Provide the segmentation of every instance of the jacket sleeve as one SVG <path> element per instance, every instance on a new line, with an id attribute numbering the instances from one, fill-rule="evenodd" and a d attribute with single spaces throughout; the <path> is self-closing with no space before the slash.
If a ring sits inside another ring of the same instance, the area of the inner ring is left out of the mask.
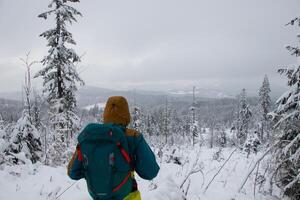
<path id="1" fill-rule="evenodd" d="M 67 169 L 67 173 L 70 178 L 74 180 L 78 180 L 82 178 L 84 178 L 83 167 L 82 161 L 79 160 L 78 155 L 78 151 L 76 150 L 71 159 L 68 165 Z"/>
<path id="2" fill-rule="evenodd" d="M 160 169 L 156 161 L 155 155 L 149 146 L 146 142 L 143 136 L 140 134 L 137 138 L 138 143 L 137 144 L 136 151 L 135 170 L 141 178 L 148 180 L 150 180 L 156 177 Z"/>

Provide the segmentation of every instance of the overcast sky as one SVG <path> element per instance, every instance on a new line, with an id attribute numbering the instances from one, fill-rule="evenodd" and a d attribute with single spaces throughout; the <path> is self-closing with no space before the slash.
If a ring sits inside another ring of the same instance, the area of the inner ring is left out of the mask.
<path id="1" fill-rule="evenodd" d="M 256 92 L 262 81 L 264 74 L 268 74 L 273 91 L 280 91 L 287 82 L 276 73 L 276 69 L 281 66 L 294 63 L 295 59 L 283 48 L 287 44 L 296 44 L 297 27 L 285 27 L 284 25 L 292 18 L 300 15 L 300 0 L 131 0 L 82 0 L 75 7 L 82 12 L 83 16 L 70 28 L 78 45 L 74 47 L 78 54 L 85 54 L 81 66 L 80 72 L 87 85 L 119 89 L 144 89 L 153 90 L 182 89 L 191 88 L 193 84 L 200 88 L 212 88 L 234 93 L 245 87 L 251 93 Z M 40 61 L 47 51 L 46 41 L 37 35 L 54 25 L 52 22 L 37 18 L 37 15 L 47 9 L 48 0 L 0 0 L 0 92 L 20 90 L 24 75 L 25 69 L 18 58 L 24 57 L 26 52 L 30 50 L 32 59 Z M 43 66 L 35 65 L 33 72 L 37 71 Z M 40 88 L 40 81 L 35 81 L 34 85 Z"/>

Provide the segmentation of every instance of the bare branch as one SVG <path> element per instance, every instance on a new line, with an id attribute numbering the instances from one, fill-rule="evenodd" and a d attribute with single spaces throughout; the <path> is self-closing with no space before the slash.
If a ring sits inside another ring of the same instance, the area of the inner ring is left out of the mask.
<path id="1" fill-rule="evenodd" d="M 227 158 L 223 164 L 217 172 L 213 177 L 204 190 L 203 194 L 204 193 L 205 193 L 209 187 L 211 183 L 212 183 L 215 178 L 220 172 L 222 170 L 226 164 L 230 159 L 234 153 L 238 148 L 235 148 L 231 153 L 228 158 Z"/>
<path id="2" fill-rule="evenodd" d="M 257 160 L 251 168 L 244 178 L 242 183 L 238 190 L 238 193 L 240 193 L 245 184 L 252 173 L 260 161 L 271 151 L 274 147 L 280 143 L 280 141 L 277 142 L 267 149 Z"/>

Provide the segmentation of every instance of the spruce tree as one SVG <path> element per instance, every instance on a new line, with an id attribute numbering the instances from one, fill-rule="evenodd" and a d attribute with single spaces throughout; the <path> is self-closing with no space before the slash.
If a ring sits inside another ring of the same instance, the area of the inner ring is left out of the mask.
<path id="1" fill-rule="evenodd" d="M 193 147 L 196 141 L 196 138 L 200 135 L 198 134 L 199 130 L 198 121 L 196 119 L 196 115 L 195 98 L 195 91 L 196 87 L 194 85 L 193 90 L 193 100 L 192 105 L 189 109 L 191 117 L 190 115 L 190 128 L 191 142 Z"/>
<path id="2" fill-rule="evenodd" d="M 0 115 L 0 165 L 4 163 L 5 161 L 5 156 L 4 151 L 7 147 L 6 134 L 4 123 L 4 121 L 1 114 Z"/>
<path id="3" fill-rule="evenodd" d="M 0 113 L 0 132 L 3 131 L 4 131 L 4 121 L 2 116 Z M 0 137 L 1 139 L 1 134 Z"/>
<path id="4" fill-rule="evenodd" d="M 14 126 L 11 134 L 8 140 L 8 144 L 5 149 L 5 153 L 7 156 L 10 163 L 15 164 L 26 163 L 25 159 L 29 159 L 33 163 L 37 162 L 41 157 L 41 146 L 40 135 L 33 123 L 32 109 L 31 96 L 32 91 L 31 84 L 31 78 L 30 67 L 36 62 L 29 62 L 29 52 L 25 59 L 21 59 L 23 62 L 27 69 L 25 76 L 25 83 L 24 87 L 25 95 L 24 107 L 23 112 L 21 117 Z"/>
<path id="5" fill-rule="evenodd" d="M 79 120 L 76 114 L 76 100 L 75 93 L 77 90 L 77 83 L 84 84 L 84 83 L 77 72 L 75 63 L 79 62 L 80 58 L 73 49 L 68 46 L 71 45 L 77 45 L 73 38 L 72 33 L 67 30 L 67 25 L 77 21 L 75 17 L 77 16 L 81 16 L 81 13 L 69 5 L 69 2 L 79 2 L 79 0 L 51 0 L 49 7 L 51 9 L 37 16 L 45 19 L 54 14 L 55 22 L 55 27 L 44 32 L 40 36 L 45 38 L 48 42 L 47 46 L 49 47 L 48 54 L 42 61 L 44 68 L 37 73 L 35 77 L 42 77 L 43 81 L 44 91 L 47 95 L 47 101 L 50 106 L 49 114 L 50 122 L 53 128 L 54 138 L 53 137 L 55 147 L 52 148 L 57 152 L 57 156 L 61 155 L 60 149 L 65 149 L 64 144 L 76 129 L 77 124 Z"/>
<path id="6" fill-rule="evenodd" d="M 265 75 L 262 85 L 259 90 L 259 101 L 260 105 L 261 121 L 260 139 L 263 140 L 264 140 L 264 132 L 266 131 L 268 135 L 267 134 L 267 139 L 269 138 L 268 123 L 268 118 L 267 116 L 270 111 L 271 103 L 270 93 L 271 91 L 269 81 L 267 75 Z"/>
<path id="7" fill-rule="evenodd" d="M 249 125 L 252 114 L 252 112 L 249 105 L 247 101 L 247 98 L 246 89 L 242 89 L 242 91 L 240 95 L 239 115 L 238 124 L 239 125 L 238 130 L 238 134 L 237 136 L 239 144 L 242 145 L 246 140 L 248 133 L 249 129 Z"/>
<path id="8" fill-rule="evenodd" d="M 141 111 L 139 107 L 135 106 L 133 107 L 132 116 L 132 123 L 133 129 L 134 129 L 139 132 L 143 132 L 142 124 L 142 120 Z"/>
<path id="9" fill-rule="evenodd" d="M 271 103 L 270 93 L 271 91 L 269 81 L 267 75 L 265 75 L 262 85 L 259 90 L 259 98 L 262 114 L 264 120 L 267 120 L 267 115 L 270 111 Z"/>
<path id="10" fill-rule="evenodd" d="M 198 122 L 195 118 L 195 112 L 196 108 L 193 106 L 192 105 L 189 109 L 190 113 L 189 125 L 189 129 L 191 138 L 191 145 L 194 146 L 196 142 L 196 138 L 198 138 L 199 134 L 199 128 L 200 130 Z"/>
<path id="11" fill-rule="evenodd" d="M 32 121 L 33 125 L 37 128 L 36 129 L 40 131 L 42 126 L 41 117 L 41 113 L 42 99 L 36 92 L 35 90 L 33 94 L 34 98 L 33 96 L 32 114 Z"/>
<path id="12" fill-rule="evenodd" d="M 168 140 L 170 132 L 170 123 L 171 111 L 168 104 L 168 99 L 166 96 L 165 104 L 165 108 L 162 109 L 165 111 L 162 111 L 163 122 L 162 127 L 163 125 L 162 129 L 165 137 L 165 144 L 168 144 L 169 141 Z"/>
<path id="13" fill-rule="evenodd" d="M 284 194 L 294 200 L 300 199 L 300 97 L 300 51 L 299 47 L 288 46 L 286 47 L 291 55 L 296 57 L 298 63 L 279 69 L 278 72 L 286 76 L 288 80 L 287 82 L 289 89 L 278 99 L 276 103 L 278 107 L 272 114 L 275 122 L 275 127 L 279 128 L 280 133 L 277 137 L 279 144 L 275 150 L 273 155 L 275 167 L 274 172 L 275 182 L 279 188 L 281 188 Z M 288 24 L 300 27 L 300 18 L 295 18 Z M 300 33 L 296 36 L 300 39 Z"/>
<path id="14" fill-rule="evenodd" d="M 23 157 L 22 152 L 28 160 L 29 158 L 33 164 L 34 163 L 38 161 L 41 157 L 42 152 L 41 147 L 40 135 L 34 125 L 32 124 L 29 113 L 27 109 L 25 109 L 22 114 L 22 116 L 17 122 L 13 129 L 11 136 L 9 140 L 9 144 L 5 151 L 6 155 L 8 156 L 9 160 L 12 164 L 17 164 L 26 163 L 26 162 Z"/>

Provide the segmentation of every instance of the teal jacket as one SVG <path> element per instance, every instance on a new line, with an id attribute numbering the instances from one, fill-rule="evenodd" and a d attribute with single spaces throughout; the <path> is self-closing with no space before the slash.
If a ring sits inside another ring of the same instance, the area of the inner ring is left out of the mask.
<path id="1" fill-rule="evenodd" d="M 125 132 L 129 148 L 129 153 L 133 160 L 133 165 L 134 169 L 141 178 L 148 180 L 150 180 L 156 177 L 160 169 L 156 161 L 155 156 L 153 152 L 145 140 L 143 135 L 134 130 L 125 128 L 120 126 Z M 78 156 L 78 151 L 76 150 L 71 159 L 68 165 L 68 176 L 74 180 L 78 180 L 84 177 L 83 169 L 83 165 Z"/>

